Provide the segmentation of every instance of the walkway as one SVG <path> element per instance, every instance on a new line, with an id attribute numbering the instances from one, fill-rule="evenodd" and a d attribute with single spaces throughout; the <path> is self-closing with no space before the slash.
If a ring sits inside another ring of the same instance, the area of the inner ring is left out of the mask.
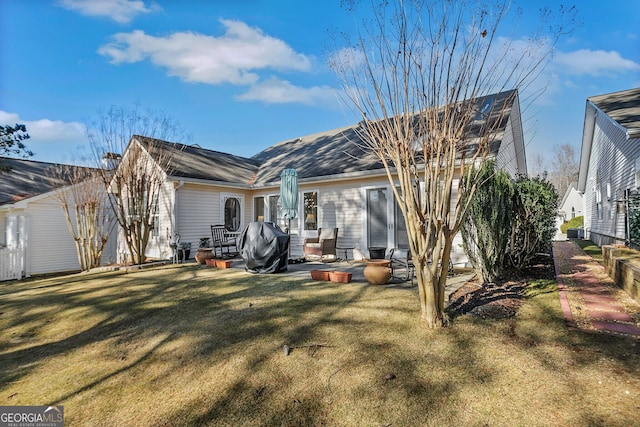
<path id="1" fill-rule="evenodd" d="M 556 276 L 558 283 L 561 305 L 569 330 L 580 330 L 602 332 L 620 335 L 631 336 L 640 338 L 640 330 L 637 325 L 640 318 L 640 305 L 636 302 L 622 290 L 616 287 L 613 280 L 609 278 L 603 267 L 572 241 L 556 241 L 553 245 L 554 260 Z"/>

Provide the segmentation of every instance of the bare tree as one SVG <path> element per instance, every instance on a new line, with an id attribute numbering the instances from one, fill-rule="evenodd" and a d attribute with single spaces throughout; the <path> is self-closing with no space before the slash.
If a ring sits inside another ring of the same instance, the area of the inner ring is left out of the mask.
<path id="1" fill-rule="evenodd" d="M 100 266 L 103 253 L 110 234 L 115 224 L 110 214 L 110 208 L 105 189 L 99 171 L 89 168 L 64 165 L 59 165 L 48 172 L 49 178 L 57 182 L 65 182 L 69 184 L 54 194 L 64 213 L 68 229 L 75 243 L 80 269 L 84 271 Z"/>
<path id="2" fill-rule="evenodd" d="M 87 133 L 91 143 L 94 159 L 102 165 L 101 177 L 111 196 L 109 199 L 132 262 L 138 264 L 146 262 L 146 249 L 152 232 L 155 228 L 161 189 L 170 168 L 173 151 L 164 149 L 166 140 L 187 140 L 191 138 L 176 121 L 163 112 L 135 106 L 131 108 L 121 107 L 112 107 L 105 111 L 100 112 L 96 120 L 87 125 Z"/>
<path id="3" fill-rule="evenodd" d="M 544 156 L 540 153 L 532 153 L 529 157 L 527 162 L 528 172 L 529 176 L 542 176 L 547 173 L 545 167 L 545 163 Z"/>
<path id="4" fill-rule="evenodd" d="M 444 310 L 444 292 L 453 239 L 458 232 L 478 184 L 476 175 L 480 169 L 468 167 L 480 163 L 490 152 L 496 130 L 507 112 L 503 107 L 517 101 L 517 92 L 505 89 L 522 89 L 540 73 L 556 39 L 533 34 L 527 43 L 507 41 L 498 37 L 498 28 L 509 12 L 508 3 L 502 1 L 490 2 L 427 0 L 399 0 L 380 5 L 372 4 L 373 18 L 362 25 L 356 42 L 336 55 L 332 65 L 340 77 L 346 98 L 362 118 L 362 138 L 367 148 L 375 153 L 383 163 L 407 228 L 410 248 L 416 269 L 422 318 L 429 327 L 441 327 L 448 323 Z M 512 99 L 503 99 L 485 111 L 483 97 L 499 91 Z M 470 197 L 462 199 L 457 187 L 463 187 Z"/>
<path id="5" fill-rule="evenodd" d="M 571 183 L 577 183 L 579 171 L 579 163 L 577 154 L 575 148 L 569 144 L 563 144 L 554 147 L 553 151 L 554 155 L 549 172 L 548 179 L 555 187 L 560 198 L 564 196 Z"/>

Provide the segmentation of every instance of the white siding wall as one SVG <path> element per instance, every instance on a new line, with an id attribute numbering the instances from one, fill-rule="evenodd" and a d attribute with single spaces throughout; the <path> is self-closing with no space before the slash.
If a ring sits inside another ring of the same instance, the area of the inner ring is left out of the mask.
<path id="1" fill-rule="evenodd" d="M 570 187 L 568 190 L 569 192 L 565 200 L 563 205 L 559 207 L 560 212 L 564 214 L 564 218 L 568 221 L 572 218 L 572 212 L 574 212 L 576 217 L 583 215 L 583 196 L 579 193 L 575 187 Z"/>
<path id="2" fill-rule="evenodd" d="M 225 223 L 222 214 L 222 193 L 242 195 L 245 203 L 242 207 L 243 223 L 241 229 L 251 221 L 253 199 L 249 191 L 194 184 L 186 184 L 176 191 L 176 204 L 177 208 L 175 221 L 176 225 L 171 234 L 179 233 L 181 237 L 181 242 L 191 242 L 193 247 L 190 255 L 192 259 L 202 237 L 211 237 L 211 225 Z"/>
<path id="3" fill-rule="evenodd" d="M 640 157 L 640 141 L 636 139 L 627 140 L 625 131 L 619 127 L 609 118 L 598 110 L 594 132 L 584 197 L 585 201 L 585 226 L 590 234 L 591 239 L 598 244 L 607 244 L 617 240 L 625 241 L 625 215 L 616 211 L 616 200 L 623 200 L 624 189 L 631 189 L 635 188 L 634 172 L 635 168 L 635 159 Z M 596 186 L 600 189 L 601 198 L 602 214 L 598 215 L 596 195 Z M 607 183 L 610 187 L 610 198 L 607 193 Z"/>
<path id="4" fill-rule="evenodd" d="M 174 183 L 166 181 L 163 185 L 160 192 L 157 230 L 157 234 L 151 236 L 145 254 L 150 257 L 165 259 L 172 257 L 172 252 L 169 246 L 173 235 L 171 231 L 173 227 L 174 201 Z"/>
<path id="5" fill-rule="evenodd" d="M 510 119 L 505 130 L 496 159 L 496 166 L 498 169 L 502 169 L 510 175 L 510 176 L 515 177 L 518 172 L 524 173 L 525 171 L 518 171 L 516 159 L 516 149 L 513 136 L 512 123 Z"/>
<path id="6" fill-rule="evenodd" d="M 28 219 L 27 263 L 26 271 L 31 274 L 38 274 L 79 270 L 76 248 L 67 227 L 64 215 L 57 200 L 52 196 L 28 204 L 24 212 Z"/>

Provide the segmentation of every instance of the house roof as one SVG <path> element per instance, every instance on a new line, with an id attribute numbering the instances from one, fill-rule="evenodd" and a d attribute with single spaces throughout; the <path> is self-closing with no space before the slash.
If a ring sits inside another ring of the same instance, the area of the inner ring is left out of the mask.
<path id="1" fill-rule="evenodd" d="M 133 135 L 142 145 L 157 144 L 164 150 L 170 152 L 170 160 L 166 171 L 169 176 L 176 178 L 180 178 L 213 181 L 225 183 L 235 183 L 249 185 L 253 180 L 258 170 L 259 162 L 251 159 L 202 148 L 196 145 L 188 145 L 164 141 L 137 135 Z"/>
<path id="2" fill-rule="evenodd" d="M 628 135 L 631 133 L 640 133 L 640 88 L 636 88 L 613 93 L 586 98 L 613 120 L 626 129 Z"/>
<path id="3" fill-rule="evenodd" d="M 14 203 L 37 196 L 62 187 L 69 183 L 68 178 L 64 172 L 65 168 L 60 169 L 60 164 L 4 157 L 0 157 L 0 206 Z M 53 169 L 60 170 L 60 173 L 56 172 L 56 177 L 50 176 Z"/>
<path id="4" fill-rule="evenodd" d="M 282 141 L 249 158 L 229 154 L 202 148 L 196 145 L 187 145 L 159 140 L 142 136 L 133 136 L 143 144 L 157 143 L 164 149 L 172 151 L 170 163 L 166 171 L 170 177 L 214 181 L 222 183 L 246 185 L 267 185 L 279 183 L 281 170 L 289 168 L 296 168 L 299 179 L 320 179 L 324 177 L 369 171 L 383 171 L 383 164 L 374 153 L 363 146 L 361 136 L 361 122 L 354 125 L 297 138 Z M 471 122 L 467 131 L 467 138 L 472 143 L 488 125 L 496 137 L 491 146 L 491 153 L 496 155 L 500 147 L 501 139 L 510 117 L 514 103 L 517 98 L 517 91 L 512 90 L 473 99 L 478 116 Z"/>
<path id="5" fill-rule="evenodd" d="M 358 132 L 360 124 L 280 142 L 255 155 L 251 158 L 260 162 L 261 166 L 255 180 L 256 184 L 263 184 L 279 181 L 281 171 L 286 168 L 293 168 L 297 170 L 299 179 L 318 177 L 377 169 L 382 169 L 383 165 L 375 154 L 362 146 L 362 140 Z"/>
<path id="6" fill-rule="evenodd" d="M 261 162 L 261 166 L 255 181 L 257 185 L 278 181 L 280 172 L 286 168 L 296 168 L 299 179 L 321 177 L 356 172 L 383 169 L 383 164 L 373 152 L 364 147 L 359 124 L 281 142 L 257 154 L 251 158 Z M 471 141 L 480 136 L 482 128 L 490 121 L 496 138 L 491 147 L 491 154 L 497 154 L 500 146 L 501 138 L 511 113 L 516 91 L 513 90 L 474 99 L 478 113 L 482 112 L 483 118 L 471 121 L 466 137 Z"/>
<path id="7" fill-rule="evenodd" d="M 628 90 L 607 94 L 589 97 L 587 98 L 586 103 L 580 160 L 578 184 L 577 190 L 584 193 L 587 183 L 587 179 L 597 113 L 598 110 L 602 112 L 626 131 L 626 139 L 640 138 L 640 87 Z"/>

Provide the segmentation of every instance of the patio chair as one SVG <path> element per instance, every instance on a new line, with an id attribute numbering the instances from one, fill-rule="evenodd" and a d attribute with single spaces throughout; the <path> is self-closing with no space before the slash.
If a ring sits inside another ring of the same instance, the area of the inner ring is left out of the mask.
<path id="1" fill-rule="evenodd" d="M 239 253 L 235 236 L 229 235 L 224 225 L 211 225 L 212 242 L 211 243 L 213 250 L 212 252 L 214 257 L 218 257 L 218 250 L 220 253 L 219 257 L 234 256 Z"/>
<path id="2" fill-rule="evenodd" d="M 407 281 L 411 280 L 412 284 L 414 276 L 415 270 L 410 251 L 404 249 L 392 248 L 389 255 L 390 265 L 393 278 L 398 280 Z"/>
<path id="3" fill-rule="evenodd" d="M 304 249 L 304 256 L 306 257 L 310 255 L 322 257 L 329 255 L 336 257 L 336 247 L 338 228 L 326 229 L 318 228 L 318 237 L 306 238 L 303 243 Z"/>
<path id="4" fill-rule="evenodd" d="M 412 260 L 410 250 L 394 248 L 390 250 L 389 259 L 391 261 L 390 265 L 392 272 L 392 277 L 398 280 L 407 281 L 411 280 L 412 284 L 415 276 L 415 267 Z M 448 266 L 447 276 L 453 275 L 454 269 L 452 260 L 450 258 Z"/>

